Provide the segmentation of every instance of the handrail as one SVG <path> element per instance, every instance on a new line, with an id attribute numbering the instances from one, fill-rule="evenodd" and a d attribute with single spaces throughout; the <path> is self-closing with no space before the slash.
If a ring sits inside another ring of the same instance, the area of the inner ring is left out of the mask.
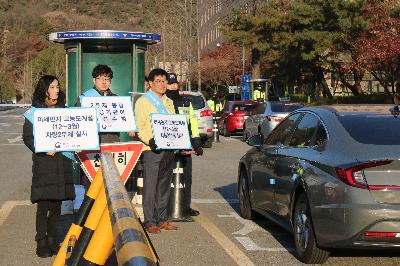
<path id="1" fill-rule="evenodd" d="M 112 155 L 108 152 L 102 152 L 101 156 L 101 160 L 107 201 L 111 222 L 114 240 L 114 244 L 117 257 L 118 265 L 159 265 L 157 257 L 138 218 L 136 213 L 133 208 L 125 187 L 123 186 Z"/>

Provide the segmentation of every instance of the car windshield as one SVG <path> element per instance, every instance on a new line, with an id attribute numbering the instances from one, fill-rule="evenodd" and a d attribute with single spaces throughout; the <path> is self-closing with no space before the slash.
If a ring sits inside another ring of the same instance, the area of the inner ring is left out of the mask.
<path id="1" fill-rule="evenodd" d="M 289 103 L 278 103 L 272 102 L 271 104 L 271 108 L 272 112 L 288 113 L 293 112 L 293 111 L 303 107 L 301 104 Z"/>
<path id="2" fill-rule="evenodd" d="M 390 115 L 375 115 L 373 114 L 369 115 L 363 114 L 365 115 L 348 115 L 338 116 L 338 119 L 343 126 L 354 140 L 361 143 L 365 144 L 386 145 L 400 145 L 400 140 L 399 136 L 400 128 L 400 119 Z"/>
<path id="3" fill-rule="evenodd" d="M 187 95 L 182 95 L 183 99 L 184 102 L 188 101 L 192 103 L 193 108 L 196 110 L 201 109 L 205 107 L 205 102 L 201 96 Z"/>

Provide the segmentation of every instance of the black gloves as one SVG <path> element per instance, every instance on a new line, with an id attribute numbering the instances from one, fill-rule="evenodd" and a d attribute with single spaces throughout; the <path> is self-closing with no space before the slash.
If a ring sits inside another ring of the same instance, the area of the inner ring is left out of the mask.
<path id="1" fill-rule="evenodd" d="M 201 156 L 203 155 L 202 142 L 200 137 L 196 137 L 192 139 L 192 145 L 194 152 L 195 150 L 196 155 Z"/>
<path id="2" fill-rule="evenodd" d="M 157 146 L 155 143 L 154 137 L 153 139 L 152 137 L 149 141 L 149 147 L 150 147 L 152 151 L 156 151 L 158 147 Z"/>

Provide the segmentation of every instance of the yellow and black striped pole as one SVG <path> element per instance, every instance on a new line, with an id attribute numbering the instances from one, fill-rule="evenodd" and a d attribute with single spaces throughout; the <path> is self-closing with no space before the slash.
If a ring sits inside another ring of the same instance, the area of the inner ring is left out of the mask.
<path id="1" fill-rule="evenodd" d="M 110 153 L 102 153 L 101 157 L 107 201 L 114 239 L 115 250 L 117 255 L 118 265 L 158 265 L 158 258 L 133 208 L 126 191 L 120 180 L 120 177 L 116 168 L 115 163 Z"/>
<path id="2" fill-rule="evenodd" d="M 56 257 L 52 265 L 55 266 L 64 266 L 66 259 L 66 251 L 69 240 L 73 235 L 77 240 L 81 233 L 83 227 L 91 210 L 94 203 L 99 193 L 100 189 L 103 185 L 103 180 L 102 171 L 100 167 L 94 179 L 87 192 L 85 196 L 81 206 L 74 218 L 74 222 L 72 223 L 70 228 L 62 244 L 61 245 Z"/>
<path id="3" fill-rule="evenodd" d="M 87 218 L 81 233 L 77 241 L 67 265 L 70 266 L 77 266 L 83 255 L 91 239 L 94 232 L 97 228 L 104 211 L 107 207 L 107 203 L 104 186 L 102 186 L 90 212 Z"/>

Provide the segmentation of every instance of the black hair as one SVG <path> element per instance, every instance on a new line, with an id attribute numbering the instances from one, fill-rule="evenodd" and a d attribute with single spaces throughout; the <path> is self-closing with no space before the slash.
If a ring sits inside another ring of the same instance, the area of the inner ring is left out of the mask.
<path id="1" fill-rule="evenodd" d="M 149 82 L 149 80 L 147 76 L 144 77 L 145 81 L 145 82 Z"/>
<path id="2" fill-rule="evenodd" d="M 60 82 L 56 76 L 48 75 L 43 75 L 39 80 L 35 88 L 32 99 L 32 105 L 35 106 L 44 104 L 47 96 L 47 92 L 50 85 L 54 80 L 57 80 L 60 86 Z M 64 106 L 65 104 L 65 95 L 60 89 L 58 96 L 57 102 L 56 106 Z"/>
<path id="3" fill-rule="evenodd" d="M 93 70 L 92 73 L 92 77 L 95 78 L 96 78 L 103 75 L 109 77 L 111 80 L 113 77 L 113 72 L 111 68 L 107 65 L 102 64 L 98 64 Z"/>
<path id="4" fill-rule="evenodd" d="M 163 76 L 167 79 L 168 78 L 168 74 L 164 69 L 156 68 L 152 70 L 151 70 L 148 76 L 148 80 L 153 82 L 156 76 Z"/>

